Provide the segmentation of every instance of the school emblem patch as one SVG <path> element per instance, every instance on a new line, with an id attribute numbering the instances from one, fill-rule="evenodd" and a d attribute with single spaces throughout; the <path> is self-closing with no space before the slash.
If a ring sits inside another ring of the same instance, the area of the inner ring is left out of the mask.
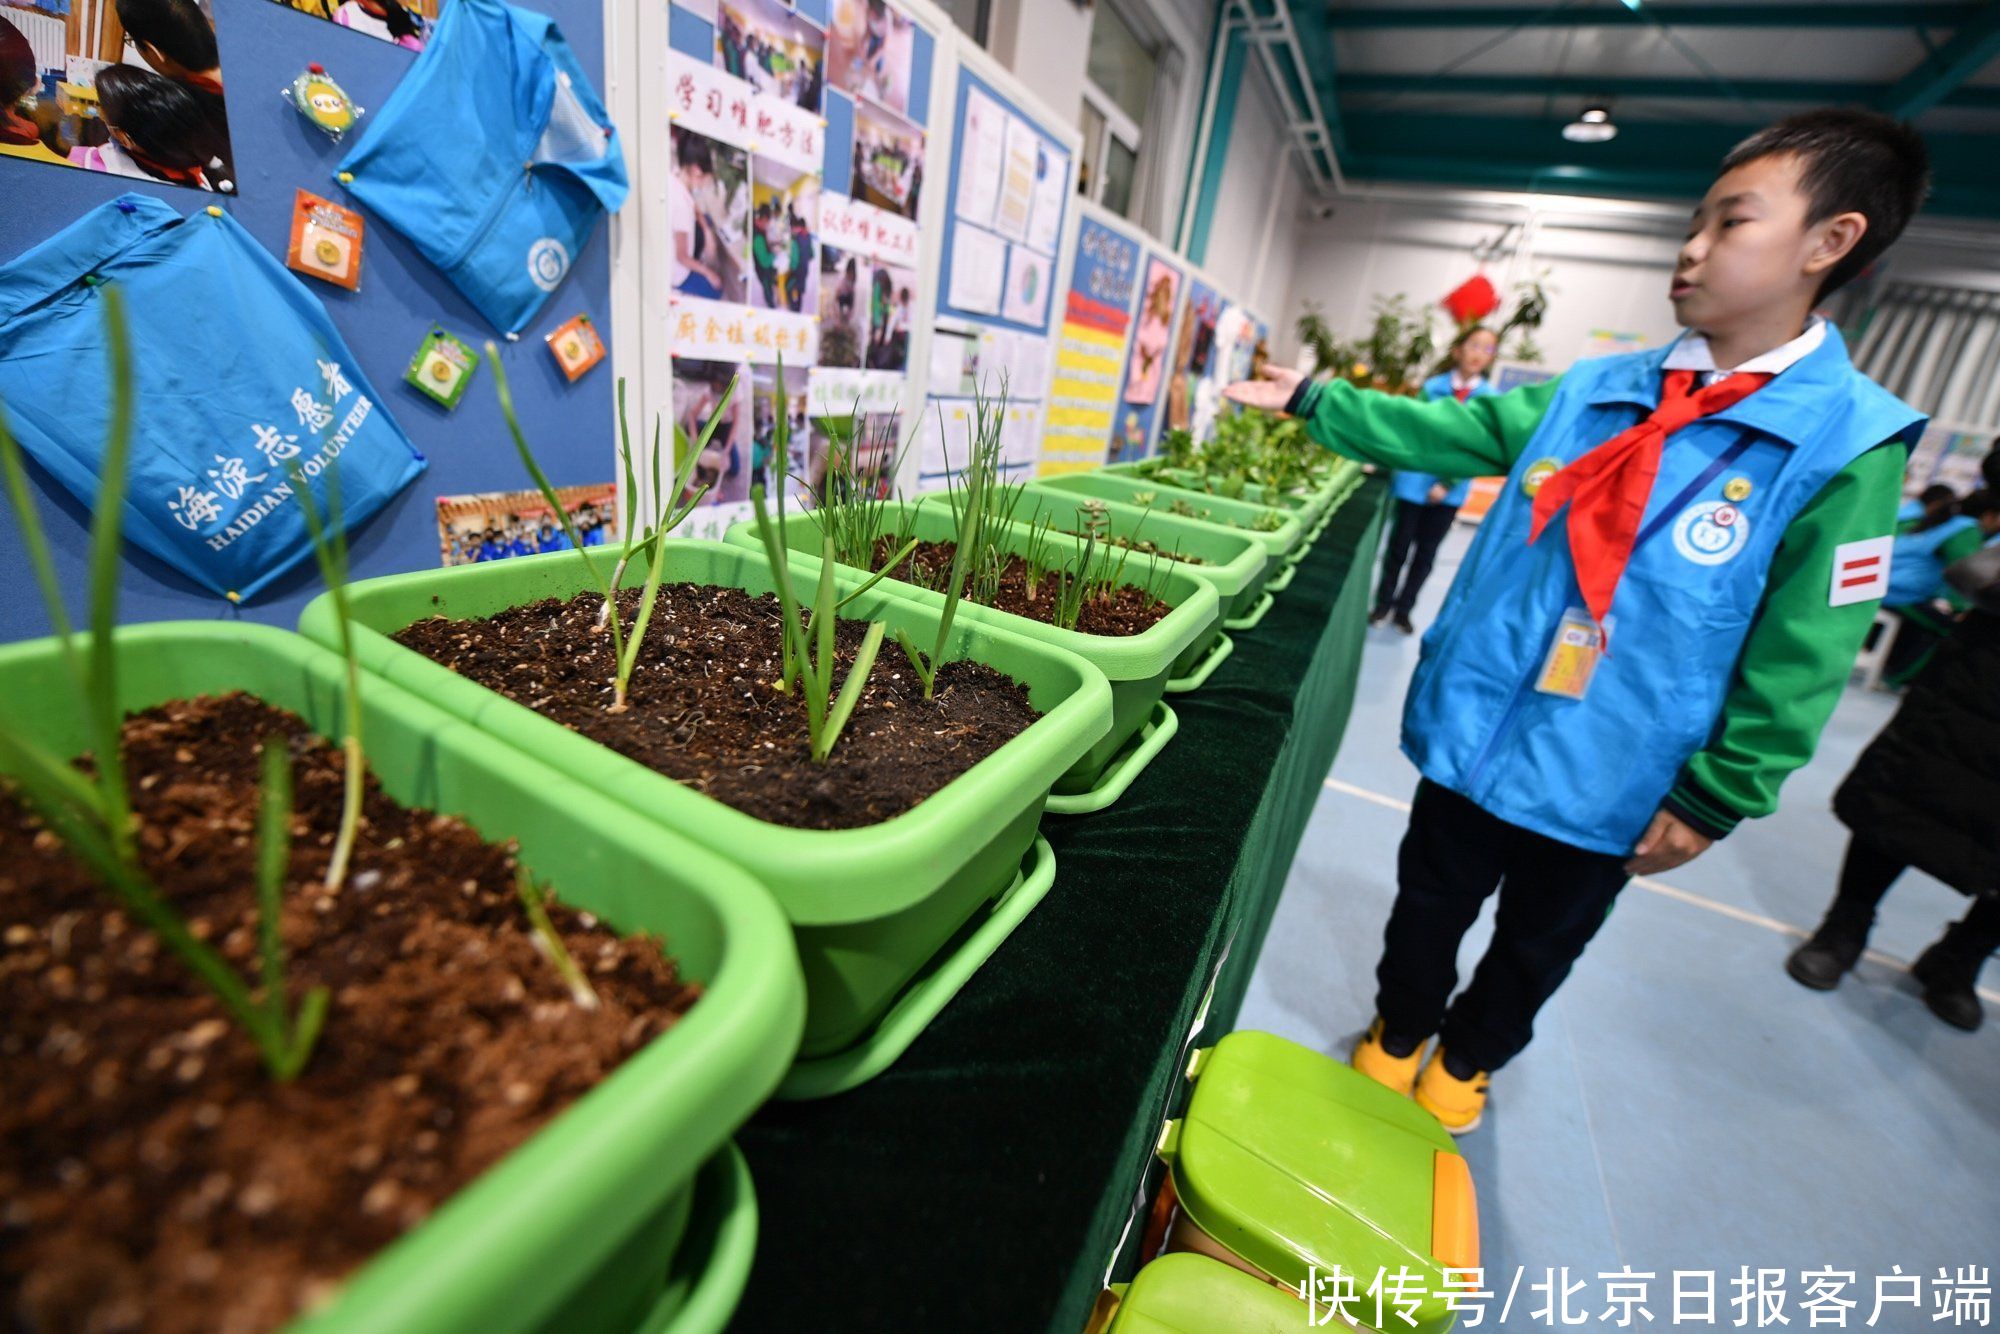
<path id="1" fill-rule="evenodd" d="M 1675 520 L 1672 531 L 1672 541 L 1677 552 L 1696 564 L 1713 566 L 1727 562 L 1741 552 L 1747 544 L 1751 522 L 1735 505 L 1721 501 L 1704 501 L 1691 505 Z"/>
<path id="2" fill-rule="evenodd" d="M 546 237 L 535 242 L 528 252 L 527 265 L 530 278 L 544 292 L 553 292 L 567 273 L 570 261 L 566 248 L 556 238 Z"/>

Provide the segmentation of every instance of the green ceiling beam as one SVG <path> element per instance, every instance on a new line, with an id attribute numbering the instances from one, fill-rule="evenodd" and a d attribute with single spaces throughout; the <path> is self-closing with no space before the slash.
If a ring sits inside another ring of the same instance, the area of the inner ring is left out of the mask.
<path id="1" fill-rule="evenodd" d="M 1727 124 L 1627 122 L 1615 140 L 1599 145 L 1574 145 L 1560 138 L 1561 118 L 1419 114 L 1350 109 L 1346 115 L 1351 151 L 1342 164 L 1355 179 L 1423 180 L 1441 184 L 1600 194 L 1625 193 L 1695 199 L 1706 189 L 1721 158 L 1757 125 L 1749 120 Z M 2000 185 L 1991 169 L 1991 136 L 1963 133 L 1927 133 L 1937 185 L 1930 211 L 2000 217 Z"/>
<path id="2" fill-rule="evenodd" d="M 1326 7 L 1317 0 L 1302 0 L 1290 6 L 1291 17 L 1305 65 L 1311 71 L 1322 117 L 1335 158 L 1343 158 L 1347 151 L 1345 128 L 1338 99 L 1346 87 L 1346 76 L 1338 71 L 1334 41 L 1326 26 Z"/>
<path id="3" fill-rule="evenodd" d="M 1900 3 L 1831 3 L 1799 6 L 1764 4 L 1645 4 L 1643 14 L 1608 0 L 1599 4 L 1556 8 L 1546 5 L 1421 6 L 1403 7 L 1364 6 L 1326 8 L 1325 21 L 1333 29 L 1568 27 L 1606 26 L 1655 21 L 1676 26 L 1783 28 L 1787 29 L 1953 27 L 1976 21 L 1991 6 L 1981 0 L 1949 0 L 1939 3 L 1910 0 Z"/>
<path id="4" fill-rule="evenodd" d="M 1732 100 L 1727 91 L 1711 80 L 1700 78 L 1622 78 L 1568 75 L 1452 75 L 1440 77 L 1421 73 L 1348 73 L 1341 78 L 1342 90 L 1349 93 L 1438 95 L 1484 97 L 1519 96 L 1560 96 L 1583 97 L 1614 95 L 1621 100 Z M 1747 101 L 1830 104 L 1855 103 L 1871 104 L 1889 92 L 1887 85 L 1805 80 L 1739 81 L 1732 86 Z M 2000 89 L 1958 89 L 1947 100 L 1968 106 L 1984 101 L 2000 106 Z"/>
<path id="5" fill-rule="evenodd" d="M 1944 101 L 1967 80 L 2000 55 L 2000 2 L 1987 3 L 1980 15 L 1958 27 L 1953 36 L 1913 71 L 1882 96 L 1879 106 L 1888 114 L 1901 118 L 1915 117 Z"/>
<path id="6" fill-rule="evenodd" d="M 1591 167 L 1556 163 L 1498 162 L 1485 158 L 1447 158 L 1390 153 L 1376 155 L 1363 153 L 1347 159 L 1344 164 L 1352 181 L 1402 182 L 1524 192 L 1691 201 L 1704 192 L 1712 177 L 1707 170 L 1631 167 Z M 1944 215 L 2000 221 L 2000 190 L 1953 180 L 1940 182 L 1924 209 L 1924 216 Z"/>

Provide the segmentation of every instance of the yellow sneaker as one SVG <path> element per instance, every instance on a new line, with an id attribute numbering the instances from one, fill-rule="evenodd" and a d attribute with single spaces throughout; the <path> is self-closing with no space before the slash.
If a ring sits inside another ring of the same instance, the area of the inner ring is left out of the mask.
<path id="1" fill-rule="evenodd" d="M 1383 1022 L 1378 1016 L 1356 1046 L 1351 1059 L 1352 1067 L 1401 1096 L 1410 1096 L 1422 1062 L 1425 1043 L 1420 1043 L 1410 1055 L 1401 1058 L 1390 1055 L 1382 1044 Z"/>
<path id="2" fill-rule="evenodd" d="M 1487 1099 L 1490 1077 L 1486 1071 L 1477 1072 L 1468 1080 L 1459 1080 L 1446 1069 L 1443 1048 L 1439 1047 L 1417 1083 L 1414 1095 L 1416 1103 L 1434 1116 L 1447 1131 L 1454 1135 L 1466 1134 L 1480 1126 Z"/>

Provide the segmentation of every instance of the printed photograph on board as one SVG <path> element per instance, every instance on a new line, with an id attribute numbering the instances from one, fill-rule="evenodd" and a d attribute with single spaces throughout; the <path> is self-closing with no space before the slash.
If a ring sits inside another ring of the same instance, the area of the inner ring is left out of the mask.
<path id="1" fill-rule="evenodd" d="M 914 220 L 917 216 L 923 179 L 924 133 L 900 117 L 866 102 L 857 102 L 854 111 L 855 142 L 853 164 L 858 199 Z"/>
<path id="2" fill-rule="evenodd" d="M 883 265 L 874 268 L 870 284 L 868 340 L 865 361 L 867 369 L 901 372 L 906 369 L 917 279 L 916 270 Z"/>
<path id="3" fill-rule="evenodd" d="M 870 263 L 856 253 L 830 246 L 820 247 L 818 306 L 820 320 L 818 365 L 826 367 L 861 368 L 874 273 Z"/>
<path id="4" fill-rule="evenodd" d="M 1137 406 L 1154 403 L 1162 379 L 1180 274 L 1161 260 L 1153 257 L 1149 264 L 1143 291 L 1131 365 L 1124 401 Z"/>
<path id="5" fill-rule="evenodd" d="M 814 418 L 811 423 L 809 456 L 802 475 L 815 505 L 826 498 L 834 450 L 840 448 L 853 450 L 853 463 L 846 471 L 851 475 L 858 495 L 851 497 L 836 493 L 832 498 L 837 501 L 865 497 L 888 500 L 895 489 L 895 465 L 902 450 L 899 414 L 888 412 Z"/>
<path id="6" fill-rule="evenodd" d="M 827 39 L 829 77 L 835 86 L 851 94 L 868 99 L 901 115 L 908 115 L 916 30 L 914 22 L 884 0 L 834 0 Z"/>
<path id="7" fill-rule="evenodd" d="M 234 193 L 236 184 L 216 30 L 208 5 L 194 0 L 7 0 L 0 4 L 0 156 L 173 184 L 208 192 Z"/>
<path id="8" fill-rule="evenodd" d="M 539 489 L 519 491 L 479 493 L 437 497 L 441 564 L 449 567 L 573 548 L 570 539 Z M 619 542 L 616 486 L 609 483 L 556 488 L 556 494 L 584 546 L 596 546 Z"/>
<path id="9" fill-rule="evenodd" d="M 750 486 L 762 485 L 768 494 L 775 494 L 777 480 L 773 473 L 776 467 L 784 468 L 784 488 L 789 500 L 803 500 L 811 440 L 808 419 L 808 372 L 803 368 L 788 368 L 785 377 L 788 457 L 782 461 L 776 460 L 779 409 L 776 366 L 758 366 L 753 373 L 754 394 Z"/>
<path id="10" fill-rule="evenodd" d="M 675 169 L 669 184 L 669 222 L 672 248 L 671 279 L 673 290 L 693 297 L 748 303 L 752 282 L 747 261 L 751 187 L 747 152 L 678 126 L 671 132 Z"/>
<path id="11" fill-rule="evenodd" d="M 748 500 L 751 482 L 753 380 L 749 365 L 679 358 L 673 361 L 675 423 L 677 427 L 675 470 L 686 464 L 683 450 L 692 448 L 733 380 L 738 383 L 720 422 L 694 466 L 687 489 L 676 500 L 685 504 L 705 485 L 704 506 Z"/>
<path id="12" fill-rule="evenodd" d="M 718 0 L 716 20 L 716 61 L 725 72 L 750 84 L 753 88 L 817 114 L 821 109 L 824 75 L 826 38 L 817 26 L 777 0 Z"/>
<path id="13" fill-rule="evenodd" d="M 820 180 L 817 175 L 799 171 L 760 156 L 752 161 L 753 197 L 750 249 L 753 275 L 752 304 L 768 309 L 810 314 L 817 310 L 818 270 L 812 221 L 818 217 Z"/>
<path id="14" fill-rule="evenodd" d="M 439 17 L 440 0 L 279 0 L 274 0 L 283 7 L 325 20 L 363 35 L 390 42 L 412 51 L 422 51 Z"/>

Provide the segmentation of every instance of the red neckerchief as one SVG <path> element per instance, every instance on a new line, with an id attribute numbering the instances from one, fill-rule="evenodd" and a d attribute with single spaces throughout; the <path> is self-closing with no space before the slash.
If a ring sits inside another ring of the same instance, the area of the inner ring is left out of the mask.
<path id="1" fill-rule="evenodd" d="M 1658 470 L 1665 438 L 1688 424 L 1738 403 L 1774 378 L 1768 372 L 1735 373 L 1695 392 L 1696 371 L 1668 370 L 1659 406 L 1645 419 L 1584 454 L 1548 478 L 1534 497 L 1530 544 L 1538 538 L 1553 515 L 1566 502 L 1571 506 L 1567 526 L 1570 550 L 1588 611 L 1602 630 L 1615 591 L 1629 561 Z M 1603 631 L 1603 642 L 1608 651 L 1608 631 Z"/>

